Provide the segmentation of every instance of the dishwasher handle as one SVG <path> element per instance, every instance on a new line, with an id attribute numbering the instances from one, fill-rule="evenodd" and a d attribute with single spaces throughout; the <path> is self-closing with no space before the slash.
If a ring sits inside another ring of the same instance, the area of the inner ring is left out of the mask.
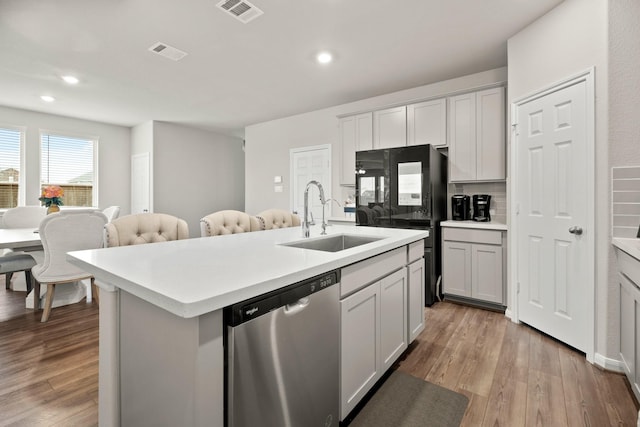
<path id="1" fill-rule="evenodd" d="M 292 316 L 304 310 L 310 303 L 309 297 L 303 297 L 294 303 L 290 304 L 286 304 L 284 307 L 284 314 L 288 316 Z"/>

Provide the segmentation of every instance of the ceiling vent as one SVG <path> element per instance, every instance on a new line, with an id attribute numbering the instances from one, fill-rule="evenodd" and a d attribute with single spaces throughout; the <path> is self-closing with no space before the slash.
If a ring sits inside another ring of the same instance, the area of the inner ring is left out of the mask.
<path id="1" fill-rule="evenodd" d="M 246 0 L 223 0 L 216 5 L 218 7 L 238 20 L 246 24 L 264 13 L 264 12 Z"/>
<path id="2" fill-rule="evenodd" d="M 187 55 L 187 53 L 163 43 L 158 42 L 150 47 L 148 50 L 166 58 L 170 59 L 174 61 L 178 61 Z"/>

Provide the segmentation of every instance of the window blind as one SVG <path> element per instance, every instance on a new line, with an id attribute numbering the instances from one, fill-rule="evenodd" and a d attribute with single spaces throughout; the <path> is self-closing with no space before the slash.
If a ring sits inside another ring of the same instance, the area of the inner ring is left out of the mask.
<path id="1" fill-rule="evenodd" d="M 41 134 L 41 185 L 60 185 L 66 193 L 63 199 L 65 205 L 84 206 L 92 206 L 92 192 L 94 185 L 94 172 L 95 168 L 94 157 L 95 141 L 88 139 L 77 138 L 59 135 Z"/>
<path id="2" fill-rule="evenodd" d="M 20 154 L 22 135 L 22 131 L 11 129 L 0 128 L 0 208 L 9 208 L 17 206 L 20 169 Z"/>

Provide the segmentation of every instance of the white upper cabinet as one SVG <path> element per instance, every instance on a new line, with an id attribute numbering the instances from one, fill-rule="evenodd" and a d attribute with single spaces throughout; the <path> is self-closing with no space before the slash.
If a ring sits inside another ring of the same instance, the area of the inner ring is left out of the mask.
<path id="1" fill-rule="evenodd" d="M 500 87 L 456 96 L 449 98 L 449 180 L 453 182 L 502 180 L 506 178 L 505 109 L 504 88 Z"/>
<path id="2" fill-rule="evenodd" d="M 446 98 L 439 99 L 413 104 L 407 106 L 407 145 L 416 145 L 429 144 L 435 147 L 447 146 L 447 107 Z"/>
<path id="3" fill-rule="evenodd" d="M 341 118 L 339 121 L 339 128 L 342 152 L 341 185 L 355 185 L 355 151 L 371 150 L 373 147 L 373 128 L 372 119 L 373 113 L 367 113 Z"/>
<path id="4" fill-rule="evenodd" d="M 374 130 L 373 134 L 374 140 L 374 149 L 390 148 L 406 146 L 407 142 L 407 125 L 406 106 L 402 106 L 376 111 L 373 114 L 373 118 Z"/>

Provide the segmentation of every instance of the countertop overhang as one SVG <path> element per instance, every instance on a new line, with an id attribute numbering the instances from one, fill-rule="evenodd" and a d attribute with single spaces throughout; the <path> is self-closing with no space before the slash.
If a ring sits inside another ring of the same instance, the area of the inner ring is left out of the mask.
<path id="1" fill-rule="evenodd" d="M 296 227 L 230 235 L 189 239 L 160 243 L 70 252 L 67 257 L 70 262 L 94 275 L 98 286 L 107 290 L 118 288 L 166 310 L 180 317 L 191 318 L 220 309 L 235 303 L 368 258 L 428 237 L 428 231 L 390 228 L 360 227 L 333 225 L 327 228 L 327 235 L 346 234 L 377 237 L 383 238 L 371 243 L 337 252 L 327 252 L 280 245 L 303 239 L 300 227 Z M 320 226 L 311 227 L 311 239 L 320 238 Z"/>
<path id="2" fill-rule="evenodd" d="M 625 252 L 640 262 L 640 238 L 612 238 L 612 244 L 619 249 Z"/>

